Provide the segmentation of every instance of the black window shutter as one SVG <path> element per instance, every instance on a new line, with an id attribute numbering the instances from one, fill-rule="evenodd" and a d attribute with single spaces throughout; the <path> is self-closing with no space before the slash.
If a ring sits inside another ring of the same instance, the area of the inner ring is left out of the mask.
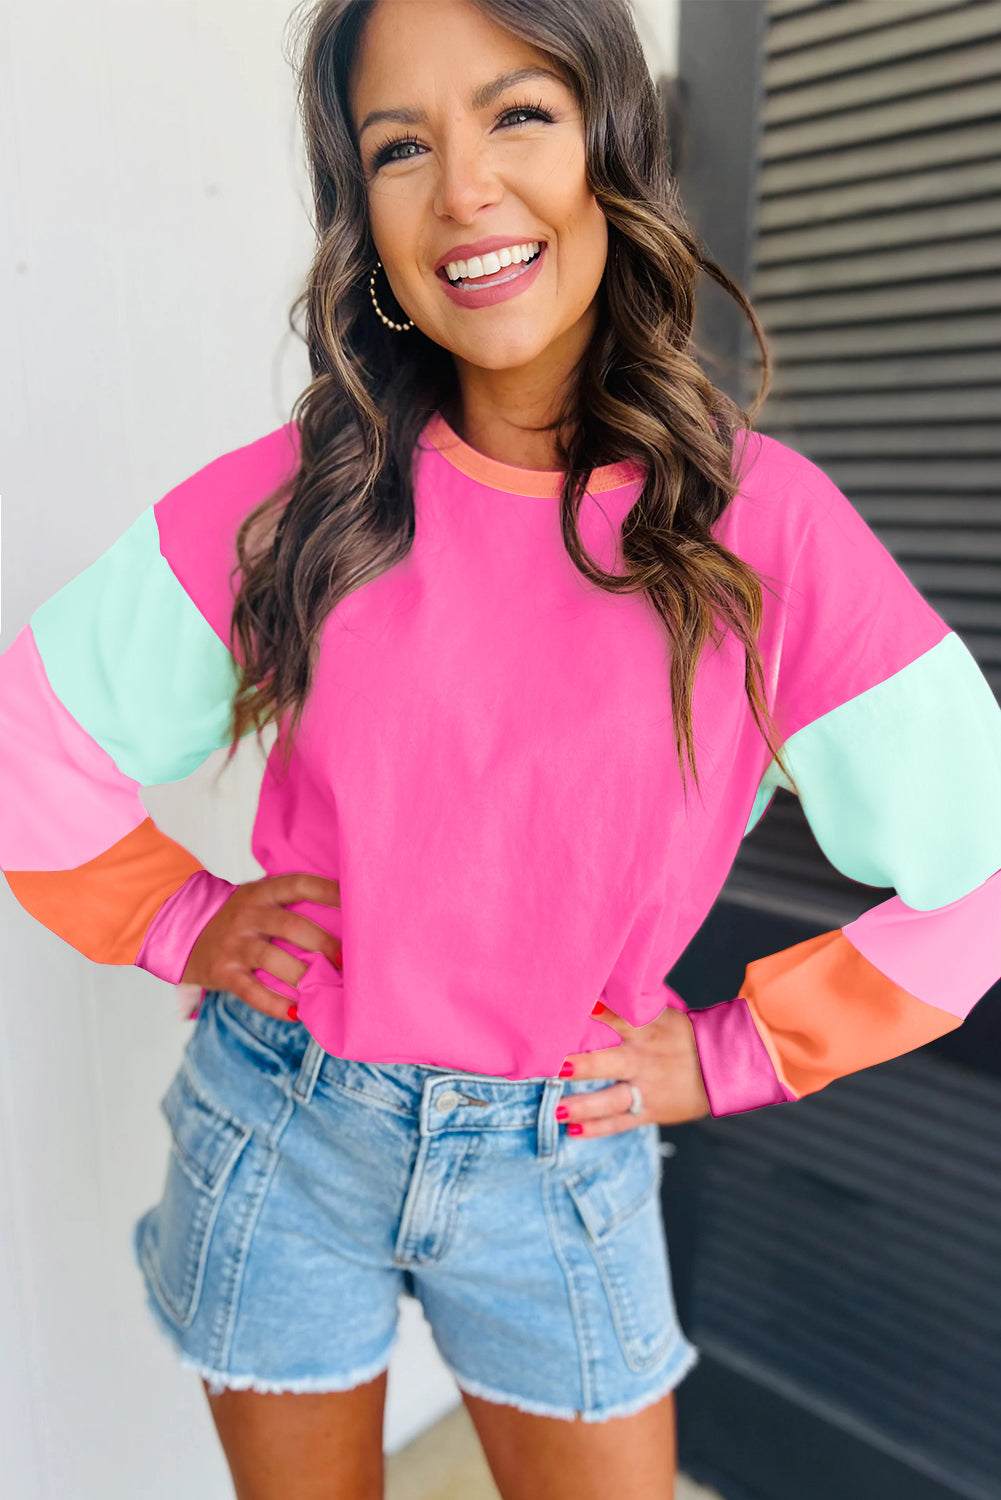
<path id="1" fill-rule="evenodd" d="M 844 492 L 925 597 L 966 643 L 1001 699 L 1001 5 L 948 0 L 804 4 L 802 0 L 766 0 L 745 286 L 766 331 L 775 362 L 775 379 L 757 426 L 817 462 Z M 725 889 L 727 898 L 753 906 L 774 905 L 839 925 L 882 899 L 880 892 L 843 879 L 820 854 L 795 799 L 782 791 L 741 850 Z M 745 321 L 739 339 L 746 362 L 756 350 Z"/>

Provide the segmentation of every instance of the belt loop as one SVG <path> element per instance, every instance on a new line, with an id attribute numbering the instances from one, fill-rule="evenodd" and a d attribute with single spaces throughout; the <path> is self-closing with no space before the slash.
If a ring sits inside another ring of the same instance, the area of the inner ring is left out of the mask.
<path id="1" fill-rule="evenodd" d="M 293 1088 L 293 1094 L 303 1103 L 309 1103 L 326 1052 L 311 1034 Z"/>
<path id="2" fill-rule="evenodd" d="M 538 1159 L 545 1161 L 556 1161 L 559 1136 L 559 1125 L 555 1118 L 555 1108 L 563 1089 L 563 1080 L 558 1077 L 546 1078 L 540 1101 L 538 1121 Z"/>

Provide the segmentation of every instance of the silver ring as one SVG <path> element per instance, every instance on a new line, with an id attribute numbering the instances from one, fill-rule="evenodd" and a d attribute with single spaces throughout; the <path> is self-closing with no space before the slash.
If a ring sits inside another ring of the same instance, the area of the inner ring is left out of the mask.
<path id="1" fill-rule="evenodd" d="M 638 1086 L 634 1084 L 630 1084 L 632 1098 L 632 1102 L 628 1110 L 629 1114 L 636 1115 L 641 1113 L 643 1109 L 643 1097 L 641 1091 Z"/>

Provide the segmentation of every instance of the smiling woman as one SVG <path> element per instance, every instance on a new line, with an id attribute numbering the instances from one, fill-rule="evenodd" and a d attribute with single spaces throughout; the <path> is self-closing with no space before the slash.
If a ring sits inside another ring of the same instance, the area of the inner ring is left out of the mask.
<path id="1" fill-rule="evenodd" d="M 593 337 L 598 317 L 598 296 L 608 257 L 608 221 L 587 181 L 584 115 L 568 67 L 473 4 L 458 8 L 444 0 L 437 5 L 377 7 L 359 44 L 348 96 L 366 179 L 369 230 L 393 295 L 424 335 L 451 352 L 458 383 L 457 397 L 448 409 L 462 434 L 489 456 L 542 470 L 562 467 L 547 421 Z M 387 128 L 391 122 L 417 128 L 406 134 Z M 484 78 L 487 58 L 496 60 L 498 71 Z M 445 57 L 441 36 L 450 37 Z"/>
<path id="2" fill-rule="evenodd" d="M 690 708 L 697 661 L 721 623 L 746 651 L 748 708 L 781 764 L 781 750 L 766 704 L 756 634 L 761 618 L 761 580 L 711 529 L 737 485 L 732 442 L 768 394 L 769 360 L 761 325 L 739 287 L 709 258 L 686 220 L 669 168 L 660 111 L 627 0 L 590 7 L 581 0 L 332 0 L 304 8 L 297 31 L 302 116 L 317 213 L 318 248 L 309 285 L 300 299 L 315 380 L 295 405 L 304 449 L 294 488 L 261 507 L 260 521 L 289 498 L 281 529 L 290 558 L 306 550 L 299 577 L 320 570 L 328 585 L 299 601 L 294 627 L 279 614 L 267 644 L 253 630 L 257 589 L 270 592 L 272 555 L 237 538 L 245 579 L 233 620 L 248 667 L 235 703 L 234 738 L 271 716 L 300 724 L 309 672 L 305 660 L 327 614 L 344 592 L 403 559 L 413 530 L 410 455 L 427 419 L 437 410 L 461 439 L 491 460 L 561 475 L 561 525 L 569 558 L 585 579 L 610 592 L 645 591 L 661 620 L 675 657 L 670 673 L 676 754 L 698 782 Z M 764 363 L 762 391 L 747 414 L 709 381 L 692 355 L 695 286 L 704 272 L 733 295 L 750 320 Z M 604 570 L 583 545 L 575 513 L 592 469 L 620 461 L 638 461 L 650 476 L 623 537 L 622 568 Z M 336 510 L 338 565 L 333 567 L 333 536 L 298 535 L 296 517 L 318 503 L 327 483 L 312 465 L 314 421 L 324 459 L 351 475 Z M 679 590 L 689 600 L 687 620 L 676 611 Z M 663 520 L 690 538 L 682 548 Z"/>

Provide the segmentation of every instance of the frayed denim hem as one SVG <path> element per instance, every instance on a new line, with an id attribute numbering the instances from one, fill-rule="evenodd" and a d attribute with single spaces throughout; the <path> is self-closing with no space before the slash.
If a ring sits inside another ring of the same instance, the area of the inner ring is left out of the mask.
<path id="1" fill-rule="evenodd" d="M 630 1416 L 661 1399 L 678 1385 L 700 1361 L 700 1351 L 689 1343 L 684 1349 L 682 1358 L 673 1364 L 660 1387 L 648 1392 L 632 1401 L 598 1410 L 586 1411 L 571 1407 L 560 1407 L 516 1396 L 467 1377 L 448 1362 L 444 1361 L 461 1389 L 486 1400 L 512 1406 L 530 1414 L 573 1420 L 579 1418 L 585 1422 L 601 1422 L 614 1417 Z"/>
<path id="2" fill-rule="evenodd" d="M 252 1375 L 239 1375 L 212 1370 L 180 1352 L 179 1361 L 186 1368 L 193 1370 L 207 1382 L 209 1395 L 220 1395 L 225 1389 L 248 1390 L 268 1394 L 334 1393 L 350 1389 L 373 1380 L 387 1368 L 390 1361 L 391 1350 L 372 1363 L 347 1375 L 312 1376 L 269 1380 Z"/>
<path id="3" fill-rule="evenodd" d="M 155 1325 L 165 1338 L 182 1367 L 193 1371 L 207 1382 L 209 1395 L 220 1395 L 225 1389 L 250 1390 L 266 1394 L 292 1393 L 296 1394 L 338 1392 L 367 1383 L 387 1369 L 398 1338 L 398 1333 L 388 1348 L 376 1359 L 367 1365 L 347 1374 L 265 1379 L 252 1374 L 236 1374 L 218 1370 L 197 1360 L 180 1347 L 176 1333 L 147 1287 L 145 1299 Z"/>

